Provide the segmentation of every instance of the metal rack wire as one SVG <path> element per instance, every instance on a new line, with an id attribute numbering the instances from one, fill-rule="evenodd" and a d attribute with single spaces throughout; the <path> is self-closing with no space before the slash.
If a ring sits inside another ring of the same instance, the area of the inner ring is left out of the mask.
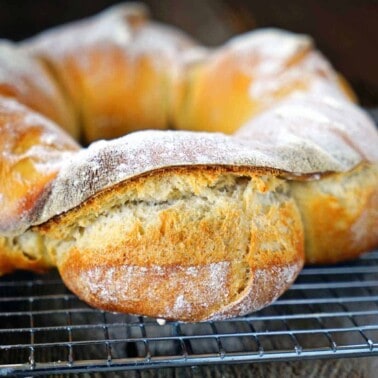
<path id="1" fill-rule="evenodd" d="M 0 375 L 29 375 L 91 371 L 107 371 L 247 362 L 366 356 L 378 355 L 378 251 L 374 251 L 352 263 L 329 267 L 306 267 L 291 289 L 271 306 L 248 316 L 218 322 L 190 323 L 168 322 L 161 326 L 153 319 L 106 312 L 89 308 L 67 290 L 55 271 L 44 277 L 27 273 L 3 277 L 0 281 Z"/>

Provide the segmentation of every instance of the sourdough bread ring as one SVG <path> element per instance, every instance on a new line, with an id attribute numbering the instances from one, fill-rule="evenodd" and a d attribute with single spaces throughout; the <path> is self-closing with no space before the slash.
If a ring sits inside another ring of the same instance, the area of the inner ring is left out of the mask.
<path id="1" fill-rule="evenodd" d="M 354 258 L 378 245 L 378 133 L 371 119 L 353 102 L 355 98 L 348 86 L 314 47 L 310 38 L 278 30 L 256 31 L 236 38 L 216 49 L 207 49 L 176 29 L 149 21 L 143 8 L 133 5 L 113 8 L 89 19 L 49 31 L 18 45 L 5 42 L 0 46 L 0 273 L 19 269 L 43 271 L 50 267 L 57 267 L 66 285 L 87 303 L 103 309 L 187 321 L 224 318 L 246 314 L 268 305 L 286 290 L 295 279 L 304 263 L 329 263 Z M 83 149 L 63 130 L 90 145 Z M 147 128 L 159 130 L 135 131 Z"/>

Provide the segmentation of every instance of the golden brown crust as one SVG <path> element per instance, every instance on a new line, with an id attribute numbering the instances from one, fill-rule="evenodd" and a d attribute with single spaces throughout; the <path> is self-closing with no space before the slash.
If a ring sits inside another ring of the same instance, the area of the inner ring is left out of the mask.
<path id="1" fill-rule="evenodd" d="M 64 281 L 73 292 L 92 305 L 110 310 L 192 321 L 241 315 L 261 308 L 279 296 L 297 276 L 303 264 L 303 233 L 300 218 L 294 202 L 288 195 L 286 181 L 274 177 L 271 170 L 242 167 L 176 167 L 153 172 L 124 182 L 93 197 L 74 210 L 55 218 L 46 224 L 34 228 L 35 232 L 42 234 Z"/>
<path id="2" fill-rule="evenodd" d="M 204 59 L 189 66 L 187 74 L 180 77 L 181 81 L 177 86 L 173 106 L 173 125 L 179 129 L 216 132 L 221 131 L 228 134 L 232 134 L 253 117 L 295 93 L 316 94 L 319 90 L 324 95 L 356 100 L 352 90 L 341 76 L 337 75 L 324 59 L 314 48 L 309 38 L 269 29 L 264 31 L 258 31 L 243 35 L 231 41 Z"/>
<path id="3" fill-rule="evenodd" d="M 1 153 L 0 166 L 0 198 L 2 210 L 0 214 L 0 231 L 3 233 L 11 229 L 16 233 L 29 227 L 34 212 L 63 163 L 64 159 L 79 149 L 76 143 L 51 122 L 34 112 L 30 109 L 21 105 L 15 101 L 0 97 L 0 149 Z"/>
<path id="4" fill-rule="evenodd" d="M 91 18 L 46 32 L 23 44 L 24 49 L 46 62 L 75 105 L 81 122 L 82 135 L 87 143 L 101 138 L 112 139 L 133 131 L 144 129 L 179 129 L 216 132 L 233 133 L 252 117 L 294 93 L 313 93 L 354 100 L 355 96 L 350 88 L 316 49 L 309 37 L 273 29 L 258 30 L 232 39 L 223 46 L 211 50 L 197 44 L 188 36 L 178 30 L 149 21 L 145 11 L 120 5 Z"/>
<path id="5" fill-rule="evenodd" d="M 293 195 L 301 212 L 306 236 L 305 241 L 306 263 L 329 264 L 356 258 L 363 253 L 378 247 L 378 165 L 362 165 L 345 174 L 333 173 L 319 180 L 304 182 L 293 182 L 291 186 Z"/>
<path id="6" fill-rule="evenodd" d="M 171 125 L 168 116 L 172 82 L 174 77 L 182 70 L 181 54 L 186 50 L 196 46 L 193 40 L 182 32 L 173 28 L 149 21 L 144 8 L 132 6 L 118 6 L 108 10 L 95 17 L 46 32 L 34 39 L 25 43 L 24 48 L 47 63 L 51 70 L 74 103 L 81 122 L 81 135 L 84 142 L 88 143 L 98 139 L 112 139 L 133 131 L 150 128 L 155 129 L 166 129 Z"/>
<path id="7" fill-rule="evenodd" d="M 78 125 L 75 117 L 70 99 L 66 97 L 57 83 L 45 66 L 36 59 L 22 51 L 19 46 L 6 41 L 0 41 L 0 96 L 14 99 L 55 122 L 74 137 L 78 137 Z"/>
<path id="8" fill-rule="evenodd" d="M 232 263 L 228 262 L 188 267 L 178 265 L 170 266 L 153 266 L 121 265 L 109 266 L 89 264 L 87 259 L 83 262 L 82 253 L 72 253 L 69 263 L 61 265 L 60 272 L 66 285 L 83 300 L 95 307 L 110 311 L 122 312 L 183 321 L 197 321 L 221 319 L 239 316 L 261 309 L 277 299 L 292 283 L 303 265 L 302 258 L 282 265 L 273 264 L 261 269 L 249 271 L 250 278 L 246 288 L 241 292 L 238 298 L 230 301 L 232 292 L 231 287 L 235 277 L 229 272 L 232 268 Z"/>
<path id="9" fill-rule="evenodd" d="M 42 271 L 52 266 L 50 259 L 43 254 L 43 245 L 34 238 L 30 243 L 23 240 L 23 232 L 29 228 L 38 211 L 39 207 L 48 193 L 51 184 L 58 172 L 65 158 L 72 155 L 79 148 L 75 142 L 51 122 L 31 110 L 10 99 L 0 97 L 0 149 L 1 153 L 0 166 L 0 204 L 1 208 L 0 217 L 0 274 L 6 273 L 16 269 L 25 269 L 37 271 Z"/>

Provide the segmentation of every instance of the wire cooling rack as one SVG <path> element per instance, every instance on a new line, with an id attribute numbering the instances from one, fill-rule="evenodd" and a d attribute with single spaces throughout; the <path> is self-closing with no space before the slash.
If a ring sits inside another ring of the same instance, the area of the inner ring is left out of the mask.
<path id="1" fill-rule="evenodd" d="M 55 271 L 43 277 L 29 273 L 7 276 L 0 279 L 0 375 L 31 375 L 76 372 L 112 371 L 164 367 L 172 367 L 249 362 L 366 356 L 378 355 L 378 249 L 352 263 L 328 267 L 306 267 L 289 291 L 269 307 L 248 316 L 222 321 L 195 323 L 168 322 L 160 326 L 155 319 L 139 317 L 101 311 L 90 308 L 67 290 Z"/>

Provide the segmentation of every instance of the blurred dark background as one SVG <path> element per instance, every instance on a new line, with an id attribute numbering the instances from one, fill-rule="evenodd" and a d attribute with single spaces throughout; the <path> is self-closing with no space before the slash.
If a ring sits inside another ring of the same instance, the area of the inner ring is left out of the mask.
<path id="1" fill-rule="evenodd" d="M 311 35 L 320 49 L 330 60 L 335 67 L 349 80 L 359 96 L 361 104 L 367 107 L 378 107 L 378 0 L 214 0 L 148 0 L 142 1 L 150 7 L 152 16 L 157 20 L 177 25 L 203 43 L 209 45 L 220 44 L 234 35 L 260 27 L 274 26 Z M 0 37 L 15 40 L 21 40 L 50 27 L 94 14 L 113 4 L 121 1 L 98 0 L 0 0 Z"/>

